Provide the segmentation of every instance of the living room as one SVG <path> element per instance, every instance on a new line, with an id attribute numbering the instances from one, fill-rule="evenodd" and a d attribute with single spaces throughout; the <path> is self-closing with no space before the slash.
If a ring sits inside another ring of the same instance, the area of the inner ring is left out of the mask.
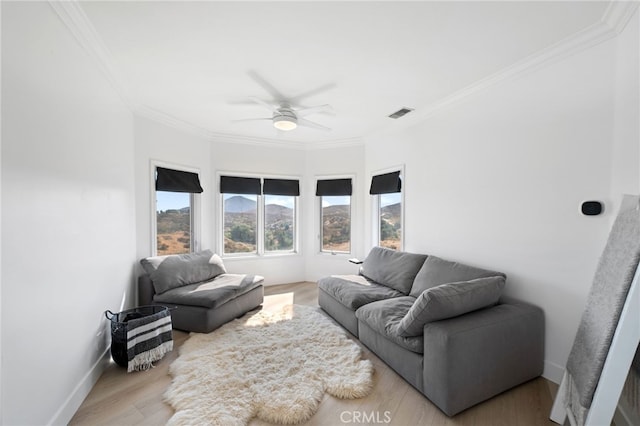
<path id="1" fill-rule="evenodd" d="M 596 267 L 623 195 L 640 193 L 639 18 L 636 2 L 545 2 L 518 37 L 480 51 L 467 62 L 452 53 L 450 58 L 462 73 L 434 83 L 423 97 L 407 90 L 383 113 L 380 123 L 350 137 L 301 128 L 280 137 L 267 122 L 246 125 L 262 137 L 242 134 L 243 123 L 234 123 L 237 135 L 203 127 L 200 117 L 176 116 L 154 107 L 152 96 L 130 82 L 152 77 L 119 66 L 140 57 L 115 48 L 135 41 L 125 37 L 135 33 L 137 13 L 168 16 L 161 4 L 132 2 L 133 6 L 149 8 L 112 16 L 118 5 L 47 2 L 2 2 L 2 154 L 1 409 L 2 424 L 66 424 L 99 378 L 108 359 L 109 329 L 102 312 L 135 306 L 139 259 L 154 255 L 152 165 L 156 162 L 197 171 L 204 191 L 199 197 L 198 246 L 220 252 L 222 248 L 219 178 L 225 174 L 295 177 L 300 181 L 298 251 L 290 256 L 224 257 L 228 270 L 265 276 L 265 286 L 317 280 L 329 274 L 353 274 L 357 269 L 347 258 L 364 258 L 377 241 L 374 203 L 369 191 L 372 176 L 391 170 L 402 170 L 403 250 L 433 255 L 507 273 L 505 293 L 541 307 L 546 315 L 544 378 L 558 384 L 561 379 Z M 325 91 L 319 102 L 336 103 L 331 91 L 363 85 L 374 99 L 394 78 L 416 84 L 429 76 L 409 72 L 370 82 L 365 72 L 339 63 L 325 69 L 327 79 L 305 82 L 305 68 L 299 59 L 289 62 L 272 52 L 271 67 L 258 68 L 249 58 L 228 84 L 247 86 L 246 96 L 269 97 L 248 72 L 253 69 L 276 87 L 287 86 L 292 74 L 301 74 L 299 93 L 337 81 L 335 89 Z M 351 253 L 336 255 L 319 251 L 317 179 L 346 176 L 353 177 Z M 485 2 L 457 2 L 462 17 L 470 19 L 468 10 L 496 17 L 496 25 L 520 14 Z M 386 6 L 357 2 L 342 13 L 351 17 L 358 11 L 383 19 Z M 246 110 L 218 94 L 231 119 L 254 118 L 261 108 Z M 603 214 L 582 216 L 579 206 L 589 199 L 603 202 Z M 416 110 L 389 125 L 387 115 L 406 105 Z M 335 115 L 309 116 L 310 120 L 330 124 L 348 112 L 336 109 Z M 159 41 L 146 51 L 159 56 L 176 48 Z M 475 36 L 454 26 L 462 47 Z M 385 36 L 410 25 L 407 20 L 386 28 Z M 377 65 L 391 74 L 398 70 L 381 60 Z M 292 10 L 304 12 L 305 4 L 291 3 Z M 245 3 L 249 17 L 256 8 L 256 3 Z M 445 3 L 427 2 L 413 7 L 439 6 Z M 107 26 L 122 18 L 122 28 Z M 496 40 L 505 40 L 504 33 L 496 32 Z"/>

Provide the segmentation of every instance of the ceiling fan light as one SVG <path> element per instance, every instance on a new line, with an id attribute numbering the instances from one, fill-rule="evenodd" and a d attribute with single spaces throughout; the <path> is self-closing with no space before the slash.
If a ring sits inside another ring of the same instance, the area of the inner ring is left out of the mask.
<path id="1" fill-rule="evenodd" d="M 294 130 L 297 126 L 297 120 L 293 117 L 281 116 L 273 119 L 273 126 L 279 130 L 286 131 Z"/>

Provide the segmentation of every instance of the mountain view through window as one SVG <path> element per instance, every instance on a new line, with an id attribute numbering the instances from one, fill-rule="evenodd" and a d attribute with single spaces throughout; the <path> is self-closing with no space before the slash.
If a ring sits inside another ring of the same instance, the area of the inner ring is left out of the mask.
<path id="1" fill-rule="evenodd" d="M 273 252 L 276 251 L 293 251 L 295 234 L 294 233 L 294 228 L 295 197 L 291 196 L 269 195 L 265 195 L 265 251 Z"/>
<path id="2" fill-rule="evenodd" d="M 187 193 L 177 192 L 156 191 L 156 218 L 157 230 L 156 228 L 157 255 L 162 255 L 188 253 L 191 251 L 191 194 Z"/>
<path id="3" fill-rule="evenodd" d="M 224 220 L 224 253 L 253 253 L 257 252 L 256 234 L 257 228 L 257 195 L 233 194 L 224 194 L 223 200 Z"/>
<path id="4" fill-rule="evenodd" d="M 224 220 L 224 254 L 243 253 L 257 253 L 258 220 L 257 213 L 258 195 L 236 194 L 224 194 L 223 198 Z M 269 252 L 293 251 L 295 246 L 295 197 L 291 196 L 263 195 L 264 205 L 264 251 Z"/>
<path id="5" fill-rule="evenodd" d="M 402 235 L 401 206 L 401 192 L 378 195 L 380 198 L 380 228 L 379 232 L 380 246 L 396 250 L 401 250 L 402 246 L 401 235 Z"/>
<path id="6" fill-rule="evenodd" d="M 351 229 L 350 222 L 351 200 L 351 196 L 321 196 L 322 211 L 321 226 L 322 251 L 331 252 L 350 253 Z"/>

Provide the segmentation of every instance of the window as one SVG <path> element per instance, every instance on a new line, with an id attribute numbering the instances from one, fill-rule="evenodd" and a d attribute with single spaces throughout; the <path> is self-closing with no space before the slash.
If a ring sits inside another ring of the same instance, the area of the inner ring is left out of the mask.
<path id="1" fill-rule="evenodd" d="M 344 179 L 334 179 L 318 180 L 317 183 L 316 195 L 320 197 L 320 252 L 343 253 L 351 253 L 351 205 L 352 183 L 351 177 Z"/>
<path id="2" fill-rule="evenodd" d="M 402 194 L 401 189 L 402 185 L 401 170 L 373 176 L 371 184 L 370 194 L 375 196 L 377 223 L 378 245 L 384 247 L 396 250 L 403 250 L 403 236 L 402 221 L 403 214 L 402 205 Z"/>
<path id="3" fill-rule="evenodd" d="M 223 245 L 223 254 L 227 255 L 293 253 L 297 251 L 297 199 L 299 195 L 299 180 L 284 179 L 220 176 L 220 190 L 222 198 L 222 216 L 224 241 Z"/>
<path id="4" fill-rule="evenodd" d="M 295 207 L 296 197 L 292 196 L 268 195 L 264 195 L 265 205 L 265 252 L 291 252 L 294 250 L 295 228 Z"/>
<path id="5" fill-rule="evenodd" d="M 202 192 L 197 173 L 158 167 L 153 167 L 155 185 L 154 190 L 155 202 L 154 223 L 155 234 L 153 239 L 154 251 L 156 255 L 163 255 L 188 253 L 196 250 L 197 241 L 195 237 L 197 226 L 195 206 L 198 194 Z"/>
<path id="6" fill-rule="evenodd" d="M 351 196 L 321 196 L 321 240 L 322 242 L 321 251 L 326 252 L 351 253 Z"/>
<path id="7" fill-rule="evenodd" d="M 388 194 L 382 194 L 378 195 L 379 199 L 379 244 L 380 246 L 396 250 L 402 250 L 402 204 L 401 193 L 392 193 Z"/>
<path id="8" fill-rule="evenodd" d="M 162 255 L 188 253 L 193 251 L 191 243 L 192 215 L 192 194 L 175 192 L 156 191 L 156 224 L 157 226 L 156 239 L 157 246 L 156 255 Z"/>
<path id="9" fill-rule="evenodd" d="M 256 237 L 258 225 L 257 220 L 257 195 L 247 194 L 232 194 L 223 194 L 223 220 L 224 246 L 223 253 L 227 254 L 232 253 L 257 253 Z"/>

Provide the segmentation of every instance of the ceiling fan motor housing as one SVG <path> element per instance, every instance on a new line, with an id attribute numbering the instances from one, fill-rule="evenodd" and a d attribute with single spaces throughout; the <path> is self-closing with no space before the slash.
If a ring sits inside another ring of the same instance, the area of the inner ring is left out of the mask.
<path id="1" fill-rule="evenodd" d="M 286 131 L 295 129 L 297 126 L 297 117 L 295 113 L 291 108 L 282 107 L 273 112 L 273 122 L 274 126 L 280 130 Z"/>

